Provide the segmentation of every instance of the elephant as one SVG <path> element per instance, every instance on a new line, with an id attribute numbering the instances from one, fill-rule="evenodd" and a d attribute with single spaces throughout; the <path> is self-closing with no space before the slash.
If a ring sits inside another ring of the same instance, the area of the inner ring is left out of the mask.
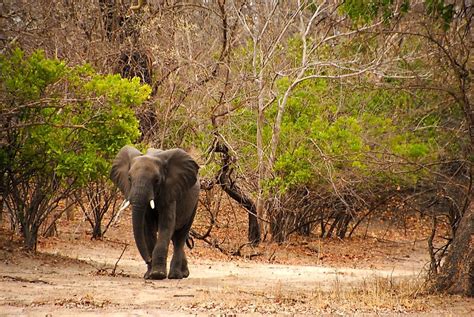
<path id="1" fill-rule="evenodd" d="M 166 150 L 150 148 L 144 155 L 133 146 L 127 145 L 120 150 L 113 162 L 110 174 L 110 178 L 123 194 L 132 207 L 132 224 L 134 238 L 139 252 L 148 267 L 144 279 L 181 279 L 189 276 L 188 264 L 184 250 L 184 246 L 195 216 L 200 188 L 198 177 L 199 165 L 183 150 L 178 148 Z M 170 241 L 173 241 L 173 255 L 171 260 L 169 273 L 167 276 L 167 258 Z"/>

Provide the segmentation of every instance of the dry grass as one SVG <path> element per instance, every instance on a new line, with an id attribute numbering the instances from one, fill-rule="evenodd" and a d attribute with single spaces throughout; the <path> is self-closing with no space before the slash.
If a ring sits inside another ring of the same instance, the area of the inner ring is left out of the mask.
<path id="1" fill-rule="evenodd" d="M 388 314 L 415 313 L 441 311 L 457 300 L 450 297 L 429 295 L 425 290 L 425 281 L 419 277 L 399 278 L 392 278 L 372 277 L 357 283 L 351 284 L 337 280 L 329 287 L 325 286 L 303 291 L 289 291 L 278 284 L 265 291 L 258 290 L 254 291 L 244 290 L 239 291 L 224 289 L 220 295 L 209 293 L 192 306 L 191 311 L 205 311 L 209 312 L 216 311 L 232 313 L 295 314 L 316 314 L 326 313 L 343 315 L 356 313 L 373 314 Z M 222 301 L 222 296 L 227 293 L 230 297 L 226 301 Z"/>
<path id="2" fill-rule="evenodd" d="M 423 311 L 429 308 L 428 304 L 428 299 L 425 290 L 425 284 L 423 280 L 417 277 L 403 278 L 399 278 L 395 279 L 391 278 L 373 277 L 356 284 L 344 284 L 338 279 L 333 283 L 333 287 L 329 291 L 320 289 L 315 290 L 313 299 L 315 306 L 322 310 L 353 311 L 357 311 L 374 312 L 381 311 L 402 312 Z"/>

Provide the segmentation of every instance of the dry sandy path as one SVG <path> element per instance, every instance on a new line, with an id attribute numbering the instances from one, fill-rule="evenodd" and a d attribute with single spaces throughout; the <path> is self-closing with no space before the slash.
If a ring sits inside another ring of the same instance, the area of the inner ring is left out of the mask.
<path id="1" fill-rule="evenodd" d="M 387 277 L 395 279 L 402 277 L 414 277 L 420 272 L 421 266 L 418 262 L 392 268 L 378 269 L 364 269 L 336 268 L 307 265 L 284 265 L 237 261 L 214 261 L 195 258 L 190 258 L 191 277 L 181 280 L 146 281 L 142 279 L 145 267 L 134 249 L 126 250 L 116 269 L 117 277 L 110 274 L 122 251 L 121 247 L 105 248 L 101 246 L 94 247 L 78 245 L 61 245 L 53 246 L 39 257 L 9 250 L 0 253 L 0 315 L 57 316 L 88 315 L 137 316 L 149 315 L 158 316 L 174 316 L 219 314 L 236 312 L 253 315 L 259 312 L 280 314 L 311 314 L 312 308 L 309 299 L 316 293 L 371 280 L 374 276 Z"/>

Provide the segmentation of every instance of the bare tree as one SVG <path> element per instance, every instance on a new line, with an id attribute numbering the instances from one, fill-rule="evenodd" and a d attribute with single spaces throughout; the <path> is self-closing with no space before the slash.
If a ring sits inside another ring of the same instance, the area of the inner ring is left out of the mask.
<path id="1" fill-rule="evenodd" d="M 258 217 L 265 220 L 262 224 L 264 236 L 271 231 L 266 224 L 273 221 L 265 210 L 264 183 L 274 176 L 274 166 L 280 144 L 280 134 L 282 122 L 288 101 L 296 87 L 306 81 L 322 79 L 333 80 L 346 80 L 363 76 L 369 72 L 382 78 L 386 76 L 402 78 L 412 76 L 390 66 L 396 64 L 399 59 L 389 54 L 399 39 L 398 34 L 381 34 L 378 43 L 370 54 L 366 52 L 356 52 L 356 56 L 344 56 L 343 52 L 333 49 L 329 57 L 321 57 L 320 52 L 321 48 L 330 48 L 340 43 L 349 43 L 364 39 L 364 35 L 370 32 L 379 32 L 386 27 L 382 18 L 372 20 L 362 26 L 355 27 L 348 17 L 339 11 L 340 4 L 328 1 L 317 4 L 310 1 L 301 1 L 284 4 L 278 1 L 268 1 L 264 3 L 252 3 L 247 5 L 245 10 L 235 11 L 246 34 L 251 40 L 251 53 L 249 57 L 252 72 L 245 77 L 253 79 L 244 89 L 248 89 L 250 108 L 255 109 L 256 125 L 256 139 L 257 175 L 256 204 Z M 301 44 L 298 48 L 300 58 L 295 62 L 289 62 L 284 55 L 290 38 L 297 38 Z M 268 109 L 276 104 L 277 109 L 276 116 L 272 120 L 273 124 L 270 141 L 264 141 L 263 132 L 268 122 Z M 274 83 L 281 78 L 289 79 L 289 84 L 281 95 Z M 395 7 L 394 15 L 399 15 L 399 8 Z M 273 207 L 278 209 L 282 206 L 278 204 Z"/>
<path id="2" fill-rule="evenodd" d="M 113 224 L 119 210 L 117 207 L 118 195 L 118 191 L 116 187 L 111 184 L 107 179 L 100 179 L 96 181 L 88 183 L 82 191 L 78 192 L 75 196 L 78 205 L 82 211 L 86 220 L 87 220 L 92 229 L 92 239 L 101 239 L 105 234 L 111 225 Z M 105 224 L 104 222 L 106 214 L 108 219 Z M 81 198 L 81 192 L 84 194 Z"/>

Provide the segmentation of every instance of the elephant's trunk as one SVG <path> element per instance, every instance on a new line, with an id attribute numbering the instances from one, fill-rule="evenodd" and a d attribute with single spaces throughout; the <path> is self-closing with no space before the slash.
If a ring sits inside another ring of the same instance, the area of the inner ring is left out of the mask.
<path id="1" fill-rule="evenodd" d="M 146 242 L 144 233 L 145 227 L 145 214 L 146 206 L 141 207 L 137 207 L 133 206 L 132 211 L 132 222 L 134 238 L 139 252 L 146 263 L 151 262 L 151 255 L 148 250 Z"/>
<path id="2" fill-rule="evenodd" d="M 148 224 L 145 223 L 145 218 L 147 211 L 150 207 L 149 202 L 152 196 L 152 193 L 148 194 L 144 194 L 143 190 L 135 192 L 130 194 L 130 201 L 132 205 L 132 222 L 134 238 L 138 249 L 141 255 L 145 262 L 150 263 L 151 261 L 151 255 L 147 245 L 145 234 L 145 228 Z"/>

